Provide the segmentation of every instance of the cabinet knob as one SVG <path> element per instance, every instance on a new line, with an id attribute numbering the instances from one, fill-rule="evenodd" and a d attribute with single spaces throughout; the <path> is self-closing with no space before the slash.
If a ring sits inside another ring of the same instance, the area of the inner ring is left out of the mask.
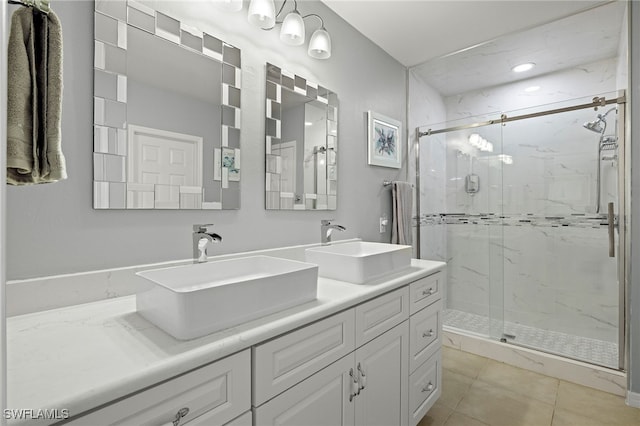
<path id="1" fill-rule="evenodd" d="M 427 332 L 424 332 L 422 335 L 423 338 L 431 337 L 435 336 L 433 335 L 435 334 L 433 329 L 431 329 Z"/>
<path id="2" fill-rule="evenodd" d="M 435 292 L 434 288 L 432 287 L 428 288 L 430 289 L 423 290 L 422 294 L 425 296 L 429 296 L 434 294 Z"/>
<path id="3" fill-rule="evenodd" d="M 431 392 L 434 388 L 434 386 L 430 381 L 427 386 L 425 386 L 422 390 L 422 392 Z"/>

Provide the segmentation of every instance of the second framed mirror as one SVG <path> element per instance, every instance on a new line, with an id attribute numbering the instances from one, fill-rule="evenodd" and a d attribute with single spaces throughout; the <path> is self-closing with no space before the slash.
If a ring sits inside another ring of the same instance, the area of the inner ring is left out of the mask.
<path id="1" fill-rule="evenodd" d="M 266 154 L 266 209 L 275 210 L 335 210 L 337 202 L 338 114 L 338 101 L 336 93 L 328 90 L 320 85 L 268 63 L 266 67 L 266 111 L 265 132 Z"/>

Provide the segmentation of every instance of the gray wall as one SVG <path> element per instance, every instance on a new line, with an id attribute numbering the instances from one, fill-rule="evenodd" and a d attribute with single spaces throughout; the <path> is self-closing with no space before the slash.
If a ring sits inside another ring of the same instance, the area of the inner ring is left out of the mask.
<path id="1" fill-rule="evenodd" d="M 214 247 L 212 253 L 230 253 L 262 248 L 318 242 L 319 219 L 332 218 L 349 229 L 337 238 L 358 237 L 373 241 L 389 241 L 390 234 L 378 234 L 378 218 L 383 211 L 390 215 L 390 191 L 382 187 L 383 179 L 406 179 L 405 171 L 366 165 L 366 111 L 370 109 L 403 121 L 405 116 L 405 71 L 402 66 L 318 1 L 302 2 L 299 6 L 303 14 L 320 13 L 332 37 L 333 49 L 331 60 L 321 61 L 307 57 L 306 47 L 290 47 L 280 43 L 277 31 L 266 32 L 252 27 L 246 21 L 246 9 L 236 14 L 221 12 L 208 2 L 150 2 L 155 6 L 242 49 L 242 188 L 241 210 L 233 211 L 98 211 L 92 209 L 92 153 L 93 2 L 58 0 L 52 5 L 63 23 L 65 48 L 64 61 L 63 148 L 67 161 L 69 179 L 59 183 L 29 187 L 9 187 L 7 197 L 7 279 L 19 279 L 187 258 L 191 257 L 191 225 L 197 223 L 214 223 L 225 242 Z M 338 209 L 334 212 L 290 212 L 266 211 L 264 207 L 264 155 L 265 65 L 267 61 L 319 83 L 336 92 L 339 98 L 339 181 Z M 310 18 L 307 22 L 308 38 L 318 24 Z"/>
<path id="2" fill-rule="evenodd" d="M 629 4 L 630 12 L 630 43 L 629 50 L 631 70 L 629 95 L 631 99 L 630 106 L 628 113 L 631 118 L 631 162 L 632 166 L 631 187 L 632 198 L 631 203 L 631 250 L 630 257 L 631 269 L 628 299 L 630 317 L 627 319 L 629 340 L 629 390 L 635 393 L 636 403 L 640 397 L 640 251 L 633 242 L 640 242 L 640 123 L 637 119 L 637 115 L 640 110 L 640 4 L 631 0 Z"/>

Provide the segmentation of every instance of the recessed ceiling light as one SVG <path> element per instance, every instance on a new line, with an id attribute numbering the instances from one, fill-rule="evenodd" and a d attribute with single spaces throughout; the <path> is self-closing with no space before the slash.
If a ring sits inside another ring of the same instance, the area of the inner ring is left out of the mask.
<path id="1" fill-rule="evenodd" d="M 542 87 L 538 86 L 531 86 L 524 89 L 525 92 L 533 92 L 537 91 Z"/>
<path id="2" fill-rule="evenodd" d="M 535 66 L 535 63 L 529 62 L 530 63 L 525 63 L 514 66 L 512 69 L 513 72 L 523 72 L 527 71 L 531 69 Z"/>

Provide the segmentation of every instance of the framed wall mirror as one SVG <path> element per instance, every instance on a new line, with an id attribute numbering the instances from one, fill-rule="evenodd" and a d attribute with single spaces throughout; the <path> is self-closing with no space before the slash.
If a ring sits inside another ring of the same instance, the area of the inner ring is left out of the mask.
<path id="1" fill-rule="evenodd" d="M 338 112 L 338 101 L 336 93 L 330 91 L 320 85 L 268 63 L 266 67 L 266 121 L 265 125 L 266 159 L 266 209 L 275 210 L 335 210 L 337 202 Z"/>
<path id="2" fill-rule="evenodd" d="M 95 1 L 94 115 L 94 209 L 238 209 L 240 205 L 240 113 L 241 59 L 240 50 L 211 35 L 197 30 L 167 15 L 134 1 Z"/>

